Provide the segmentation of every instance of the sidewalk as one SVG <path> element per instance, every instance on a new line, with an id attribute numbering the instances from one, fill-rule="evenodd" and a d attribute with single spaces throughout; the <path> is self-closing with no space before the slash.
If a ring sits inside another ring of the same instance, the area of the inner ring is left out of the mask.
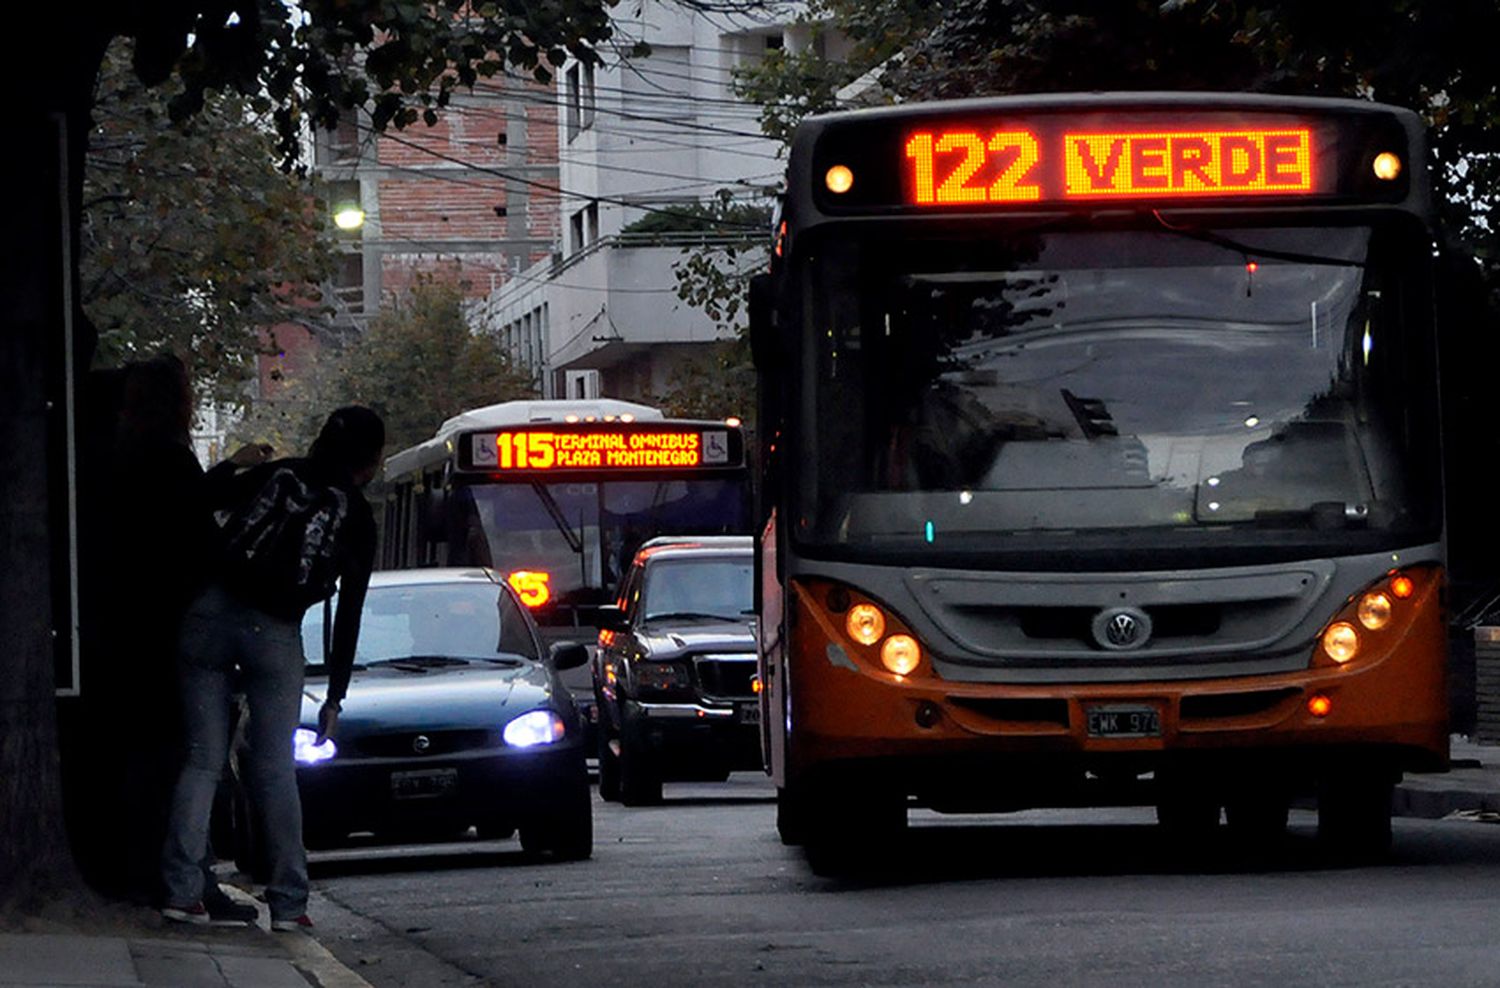
<path id="1" fill-rule="evenodd" d="M 370 988 L 369 984 L 346 967 L 312 937 L 302 933 L 271 933 L 263 905 L 260 927 L 225 928 L 166 925 L 154 929 L 142 923 L 138 930 L 122 930 L 116 936 L 76 932 L 46 933 L 0 933 L 0 988 Z"/>
<path id="2" fill-rule="evenodd" d="M 1408 774 L 1396 790 L 1393 807 L 1396 816 L 1436 819 L 1456 813 L 1492 820 L 1500 820 L 1500 746 L 1482 745 L 1455 736 L 1451 743 L 1450 760 L 1451 770 L 1446 773 L 1416 775 Z"/>

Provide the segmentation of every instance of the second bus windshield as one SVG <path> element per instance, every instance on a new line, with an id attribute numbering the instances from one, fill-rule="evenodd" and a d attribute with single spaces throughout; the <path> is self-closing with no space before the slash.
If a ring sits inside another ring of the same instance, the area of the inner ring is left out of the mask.
<path id="1" fill-rule="evenodd" d="M 954 549 L 956 536 L 968 548 L 1197 546 L 1317 540 L 1308 533 L 1411 532 L 1432 522 L 1427 462 L 1435 432 L 1428 333 L 1409 316 L 1409 255 L 1398 255 L 1370 227 L 1052 233 L 965 243 L 833 245 L 811 264 L 806 388 L 817 396 L 803 406 L 816 441 L 803 455 L 819 468 L 800 477 L 807 540 L 857 548 Z"/>
<path id="2" fill-rule="evenodd" d="M 607 601 L 640 544 L 655 535 L 709 535 L 739 533 L 744 521 L 742 481 L 730 478 L 587 482 L 518 482 L 469 484 L 454 489 L 448 537 L 449 559 L 453 565 L 484 565 L 506 573 L 520 570 L 547 572 L 552 600 L 561 603 L 591 604 Z"/>

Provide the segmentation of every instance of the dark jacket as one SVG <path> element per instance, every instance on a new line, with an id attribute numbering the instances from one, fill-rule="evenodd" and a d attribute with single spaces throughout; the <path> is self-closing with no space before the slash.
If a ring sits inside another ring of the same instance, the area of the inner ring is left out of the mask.
<path id="1" fill-rule="evenodd" d="M 288 472 L 308 488 L 331 488 L 341 493 L 346 512 L 332 533 L 338 583 L 338 594 L 328 666 L 329 682 L 327 700 L 338 703 L 347 692 L 359 631 L 361 613 L 373 565 L 377 536 L 373 513 L 363 494 L 346 473 L 342 475 L 313 459 L 295 458 L 271 461 L 233 476 L 227 483 L 211 483 L 210 496 L 214 510 L 228 510 L 232 518 L 257 501 L 282 472 Z M 296 588 L 249 576 L 228 551 L 221 550 L 217 570 L 218 580 L 234 597 L 259 610 L 284 620 L 301 621 L 309 604 L 307 596 Z"/>

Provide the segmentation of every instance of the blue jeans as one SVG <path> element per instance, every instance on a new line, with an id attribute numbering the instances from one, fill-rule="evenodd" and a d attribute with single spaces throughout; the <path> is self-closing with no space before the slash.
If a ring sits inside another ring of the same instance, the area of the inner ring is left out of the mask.
<path id="1" fill-rule="evenodd" d="M 273 920 L 295 918 L 306 912 L 308 884 L 300 802 L 293 758 L 293 733 L 299 724 L 305 663 L 299 622 L 273 617 L 238 600 L 220 587 L 210 587 L 193 602 L 186 614 L 179 642 L 179 665 L 186 747 L 184 764 L 173 794 L 162 866 L 167 906 L 188 907 L 200 901 L 205 883 L 201 862 L 206 852 L 213 799 L 228 755 L 229 703 L 236 668 L 249 706 L 248 750 L 241 766 L 271 867 L 265 897 Z"/>

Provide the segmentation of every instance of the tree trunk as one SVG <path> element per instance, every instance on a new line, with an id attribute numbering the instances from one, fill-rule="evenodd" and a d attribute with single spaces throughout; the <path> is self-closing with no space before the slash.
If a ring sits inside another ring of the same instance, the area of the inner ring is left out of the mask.
<path id="1" fill-rule="evenodd" d="M 64 819 L 57 724 L 56 661 L 60 649 L 70 649 L 70 591 L 65 564 L 70 536 L 68 449 L 66 439 L 69 384 L 65 333 L 71 313 L 78 343 L 71 356 L 76 376 L 84 374 L 92 347 L 92 330 L 77 307 L 77 229 L 89 106 L 103 48 L 101 38 L 51 25 L 55 30 L 38 33 L 19 29 L 0 50 L 9 83 L 16 64 L 35 66 L 20 50 L 34 47 L 39 37 L 70 37 L 72 46 L 54 63 L 45 86 L 29 75 L 36 99 L 17 118 L 0 167 L 7 203 L 0 233 L 0 916 L 36 913 L 59 901 L 80 906 L 91 902 L 74 863 Z"/>
<path id="2" fill-rule="evenodd" d="M 32 909 L 62 886 L 77 886 L 63 820 L 56 724 L 53 560 L 66 490 L 59 490 L 53 465 L 63 406 L 60 362 L 69 275 L 65 252 L 68 223 L 62 116 L 29 116 L 21 121 L 0 171 L 11 194 L 5 233 L 0 240 L 0 295 L 7 309 L 0 337 L 0 574 L 0 785 L 0 907 Z"/>

